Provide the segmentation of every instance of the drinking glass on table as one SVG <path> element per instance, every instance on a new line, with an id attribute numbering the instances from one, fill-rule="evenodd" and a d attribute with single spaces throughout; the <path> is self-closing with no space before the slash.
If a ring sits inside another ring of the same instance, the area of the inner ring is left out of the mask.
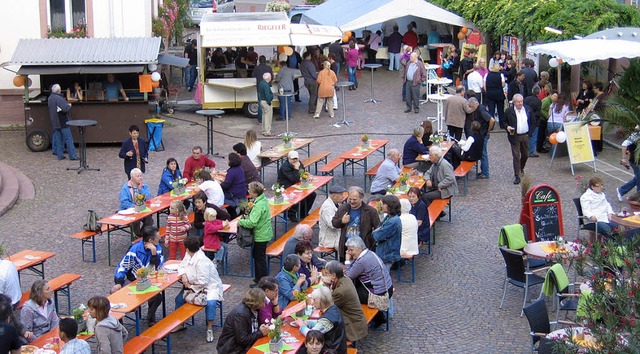
<path id="1" fill-rule="evenodd" d="M 166 274 L 165 270 L 163 266 L 160 266 L 157 271 L 157 275 L 160 280 L 163 281 L 165 280 Z"/>

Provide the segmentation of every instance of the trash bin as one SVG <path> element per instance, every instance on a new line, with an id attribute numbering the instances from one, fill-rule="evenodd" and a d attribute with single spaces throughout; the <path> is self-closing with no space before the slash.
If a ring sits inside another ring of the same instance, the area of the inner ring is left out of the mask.
<path id="1" fill-rule="evenodd" d="M 148 149 L 150 151 L 164 151 L 164 145 L 162 139 L 163 126 L 165 121 L 164 119 L 154 118 L 144 120 L 147 125 L 148 135 L 148 140 L 149 144 Z"/>

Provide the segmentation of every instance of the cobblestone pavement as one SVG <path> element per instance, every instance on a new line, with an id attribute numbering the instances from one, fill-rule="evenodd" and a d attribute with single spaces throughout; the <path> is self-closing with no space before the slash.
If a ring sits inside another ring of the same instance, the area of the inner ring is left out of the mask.
<path id="1" fill-rule="evenodd" d="M 522 290 L 509 287 L 503 310 L 498 308 L 504 279 L 503 262 L 497 248 L 497 234 L 502 225 L 518 222 L 521 202 L 521 186 L 514 186 L 509 144 L 504 133 L 493 133 L 489 144 L 491 179 L 469 182 L 469 195 L 453 197 L 452 222 L 437 222 L 437 244 L 433 246 L 431 256 L 419 255 L 416 260 L 416 284 L 398 283 L 394 272 L 396 314 L 391 323 L 391 332 L 373 331 L 357 345 L 361 353 L 449 353 L 462 352 L 485 353 L 528 353 L 529 331 L 526 318 L 520 316 Z M 66 272 L 79 272 L 83 278 L 72 285 L 72 303 L 77 304 L 96 294 L 107 294 L 113 284 L 113 268 L 106 265 L 106 237 L 97 237 L 98 263 L 85 263 L 80 260 L 80 242 L 67 236 L 80 230 L 84 223 L 87 209 L 93 208 L 102 216 L 112 213 L 118 208 L 118 192 L 125 179 L 122 162 L 117 156 L 118 146 L 89 146 L 88 155 L 89 165 L 102 168 L 100 172 L 88 171 L 79 175 L 65 168 L 77 165 L 69 160 L 58 162 L 50 152 L 32 153 L 26 148 L 23 132 L 0 132 L 1 160 L 22 171 L 33 180 L 37 192 L 34 201 L 21 201 L 0 219 L 0 239 L 11 253 L 26 249 L 55 251 L 58 255 L 46 262 L 47 277 L 54 277 Z M 435 103 L 422 104 L 420 114 L 403 113 L 404 105 L 400 97 L 401 84 L 398 73 L 379 70 L 375 73 L 376 95 L 383 103 L 361 103 L 369 97 L 370 72 L 363 72 L 358 91 L 346 91 L 347 118 L 354 123 L 349 127 L 333 128 L 326 112 L 316 121 L 306 113 L 306 90 L 303 94 L 303 103 L 294 104 L 290 129 L 303 137 L 315 137 L 311 152 L 330 151 L 333 157 L 359 143 L 359 134 L 366 133 L 373 139 L 382 138 L 391 140 L 389 147 L 401 148 L 415 126 L 428 115 L 435 115 Z M 175 157 L 183 164 L 193 145 L 206 145 L 206 124 L 203 118 L 191 112 L 180 111 L 168 119 L 164 131 L 165 152 L 151 152 L 145 180 L 155 193 L 166 158 Z M 580 195 L 566 157 L 558 158 L 552 167 L 546 154 L 529 160 L 525 170 L 535 183 L 548 183 L 558 189 L 562 198 L 565 234 L 574 237 L 576 233 L 576 213 L 571 199 Z M 224 157 L 249 129 L 261 130 L 254 120 L 246 118 L 238 112 L 228 112 L 215 121 L 214 149 Z M 623 206 L 615 196 L 615 187 L 631 175 L 617 168 L 618 151 L 606 148 L 598 157 L 598 169 L 605 180 L 608 198 L 617 210 Z M 215 344 L 205 343 L 203 313 L 199 313 L 195 327 L 172 337 L 174 352 L 215 351 Z M 225 313 L 237 303 L 250 284 L 247 278 L 223 276 L 223 281 L 233 286 L 225 296 Z M 248 253 L 231 246 L 231 268 L 248 272 Z M 129 244 L 125 236 L 116 236 L 112 241 L 114 259 L 121 258 Z M 349 185 L 362 185 L 362 169 L 346 179 Z M 275 182 L 275 168 L 269 167 L 266 172 L 266 186 Z M 588 177 L 594 173 L 586 166 L 577 166 L 577 174 Z M 273 130 L 276 134 L 284 131 L 284 122 L 275 121 Z M 277 145 L 279 140 L 262 138 L 264 147 Z M 25 275 L 22 280 L 23 289 L 29 287 L 33 277 Z M 370 162 L 371 167 L 380 160 L 378 153 Z M 225 159 L 216 158 L 218 166 L 226 166 Z M 169 289 L 167 299 L 172 299 L 177 292 Z M 127 127 L 122 126 L 123 140 L 127 135 Z M 342 107 L 335 116 L 343 117 Z M 316 207 L 325 199 L 319 196 Z M 173 301 L 169 300 L 169 308 L 173 309 Z M 215 337 L 221 333 L 217 327 Z"/>

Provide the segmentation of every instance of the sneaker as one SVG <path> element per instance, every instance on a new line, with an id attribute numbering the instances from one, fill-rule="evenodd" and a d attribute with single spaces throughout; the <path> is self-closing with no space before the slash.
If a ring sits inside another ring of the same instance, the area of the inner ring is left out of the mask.
<path id="1" fill-rule="evenodd" d="M 318 119 L 321 117 L 318 115 L 314 115 L 313 117 L 314 119 Z"/>
<path id="2" fill-rule="evenodd" d="M 623 200 L 623 196 L 620 192 L 619 188 L 616 188 L 616 191 L 618 200 L 622 202 Z"/>
<path id="3" fill-rule="evenodd" d="M 207 331 L 207 335 L 206 339 L 207 343 L 209 343 L 213 342 L 214 337 L 213 335 L 213 331 L 214 330 L 210 329 L 208 330 Z"/>

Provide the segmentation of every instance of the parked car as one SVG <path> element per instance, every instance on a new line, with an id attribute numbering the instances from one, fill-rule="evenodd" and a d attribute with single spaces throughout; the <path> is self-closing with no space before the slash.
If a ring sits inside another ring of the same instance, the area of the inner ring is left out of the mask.
<path id="1" fill-rule="evenodd" d="M 223 13 L 234 13 L 236 12 L 236 8 L 234 0 L 219 0 L 218 5 L 218 12 Z"/>
<path id="2" fill-rule="evenodd" d="M 191 21 L 194 26 L 198 26 L 202 18 L 205 13 L 213 13 L 217 12 L 218 5 L 216 0 L 189 0 L 189 14 Z"/>

